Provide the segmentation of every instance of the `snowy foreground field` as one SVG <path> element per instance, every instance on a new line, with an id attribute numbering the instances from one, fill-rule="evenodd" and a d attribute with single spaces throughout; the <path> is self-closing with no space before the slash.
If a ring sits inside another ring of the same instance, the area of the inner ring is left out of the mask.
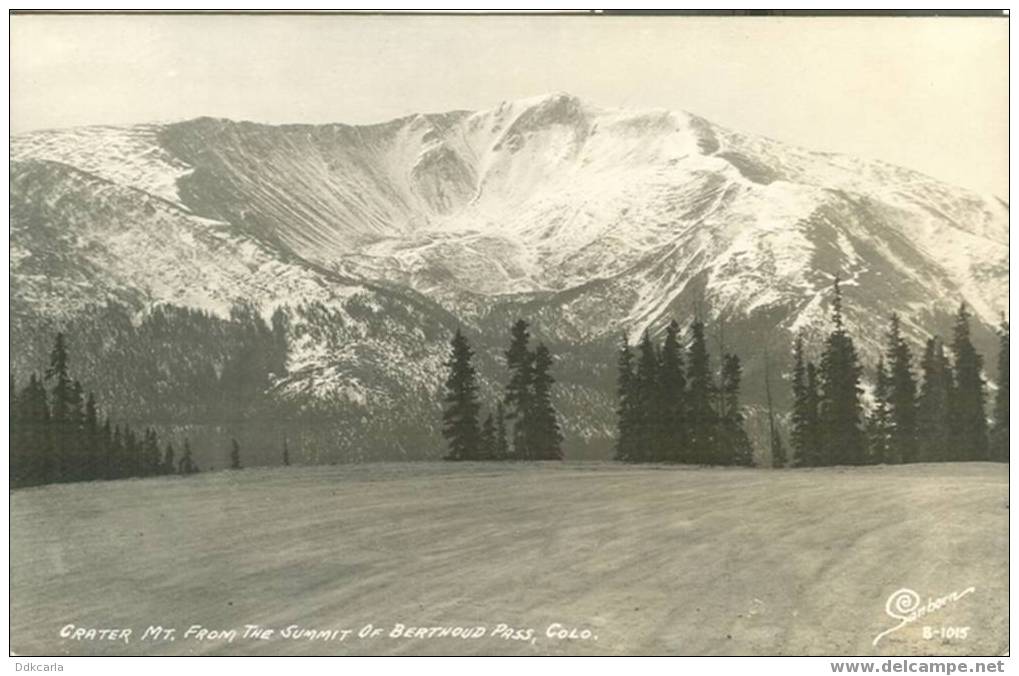
<path id="1" fill-rule="evenodd" d="M 617 466 L 606 464 L 493 465 L 436 463 L 264 469 L 18 490 L 11 497 L 11 647 L 19 654 L 993 654 L 1007 651 L 1007 465 L 964 464 L 779 471 Z M 871 645 L 877 635 L 902 623 L 885 612 L 889 596 L 903 588 L 915 591 L 930 612 Z"/>

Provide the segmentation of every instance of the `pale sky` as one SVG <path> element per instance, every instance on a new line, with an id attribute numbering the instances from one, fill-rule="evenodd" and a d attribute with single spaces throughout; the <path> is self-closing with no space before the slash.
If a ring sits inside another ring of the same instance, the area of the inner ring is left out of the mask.
<path id="1" fill-rule="evenodd" d="M 781 18 L 433 16 L 56 16 L 16 15 L 11 18 L 11 130 L 178 120 L 205 115 L 266 122 L 377 122 L 418 112 L 492 108 L 502 101 L 565 90 L 596 106 L 687 110 L 722 125 L 824 151 L 845 152 L 910 167 L 955 184 L 1008 198 L 1008 21 L 1001 18 Z"/>

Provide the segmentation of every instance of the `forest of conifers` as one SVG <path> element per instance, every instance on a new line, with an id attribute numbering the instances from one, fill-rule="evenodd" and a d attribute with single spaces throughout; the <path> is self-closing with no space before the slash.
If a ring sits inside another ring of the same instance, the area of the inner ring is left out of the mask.
<path id="1" fill-rule="evenodd" d="M 917 376 L 910 348 L 901 333 L 899 316 L 890 315 L 885 349 L 878 363 L 869 407 L 864 405 L 863 372 L 854 342 L 844 324 L 841 291 L 837 277 L 833 285 L 832 329 L 825 341 L 818 364 L 805 360 L 802 334 L 794 338 L 792 373 L 793 406 L 788 444 L 782 437 L 774 410 L 768 407 L 771 467 L 958 461 L 1008 461 L 1009 359 L 1009 324 L 1003 319 L 999 328 L 998 374 L 992 416 L 988 424 L 986 386 L 982 373 L 983 361 L 970 340 L 969 315 L 964 305 L 959 307 L 950 347 L 954 359 L 949 360 L 941 337 L 928 338 Z M 742 373 L 739 355 L 724 354 L 717 379 L 706 344 L 704 321 L 692 321 L 685 342 L 676 321 L 669 322 L 661 346 L 645 331 L 635 351 L 624 338 L 618 358 L 616 460 L 632 463 L 646 462 L 715 465 L 754 465 L 754 453 L 744 427 L 744 416 L 739 397 Z M 449 445 L 448 460 L 562 459 L 552 402 L 551 356 L 543 346 L 528 352 L 527 323 L 521 320 L 512 328 L 510 347 L 504 355 L 510 373 L 503 398 L 482 424 L 471 348 L 459 331 L 453 339 L 445 386 L 443 431 Z"/>
<path id="2" fill-rule="evenodd" d="M 744 408 L 740 401 L 742 370 L 739 355 L 722 353 L 716 370 L 705 344 L 705 323 L 695 319 L 685 333 L 675 320 L 666 327 L 660 344 L 646 331 L 635 346 L 623 341 L 618 353 L 615 457 L 618 461 L 732 465 L 767 464 L 774 467 L 978 460 L 1008 461 L 1008 322 L 1001 321 L 993 403 L 989 400 L 982 359 L 970 340 L 968 310 L 960 306 L 950 343 L 931 336 L 918 361 L 901 334 L 898 316 L 889 317 L 885 347 L 869 390 L 865 389 L 859 355 L 842 319 L 842 297 L 836 280 L 830 330 L 816 363 L 806 359 L 803 337 L 798 335 L 791 346 L 792 362 L 779 367 L 791 374 L 792 411 L 766 410 L 771 436 L 765 464 L 755 455 L 744 426 Z M 11 479 L 14 486 L 198 471 L 191 449 L 194 434 L 217 446 L 222 467 L 239 467 L 244 437 L 274 436 L 272 458 L 258 457 L 253 464 L 289 464 L 288 432 L 300 435 L 305 409 L 273 402 L 268 393 L 274 377 L 287 372 L 287 314 L 278 311 L 267 324 L 251 307 L 238 306 L 228 320 L 217 320 L 202 312 L 158 307 L 138 325 L 114 305 L 99 320 L 123 334 L 115 359 L 96 360 L 109 345 L 71 340 L 82 348 L 72 356 L 103 365 L 107 390 L 93 394 L 73 378 L 67 335 L 58 332 L 43 373 L 31 373 L 18 384 L 11 374 Z M 541 342 L 532 348 L 528 322 L 520 319 L 510 329 L 505 357 L 505 382 L 496 402 L 481 403 L 472 347 L 459 330 L 450 344 L 441 402 L 441 426 L 449 460 L 563 460 L 562 414 L 555 410 L 555 355 Z M 119 381 L 135 382 L 129 416 L 108 405 Z M 159 440 L 155 429 L 185 430 L 179 450 Z M 389 423 L 381 419 L 376 434 L 385 434 Z M 316 462 L 305 454 L 299 462 Z"/>

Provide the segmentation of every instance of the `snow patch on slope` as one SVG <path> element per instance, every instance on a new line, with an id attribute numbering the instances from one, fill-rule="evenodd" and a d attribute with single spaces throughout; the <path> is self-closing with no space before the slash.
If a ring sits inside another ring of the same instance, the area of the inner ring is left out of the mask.
<path id="1" fill-rule="evenodd" d="M 191 168 L 170 155 L 158 142 L 159 125 L 139 125 L 130 127 L 98 126 L 32 132 L 11 137 L 11 160 L 39 159 L 63 163 L 121 185 L 135 188 L 182 206 L 176 184 L 178 179 L 189 174 Z"/>
<path id="2" fill-rule="evenodd" d="M 1007 205 L 885 163 L 823 153 L 730 131 L 684 111 L 602 109 L 561 92 L 504 103 L 488 111 L 416 115 L 377 125 L 273 126 L 204 119 L 168 126 L 159 139 L 195 165 L 195 172 L 155 145 L 158 127 L 102 128 L 40 133 L 12 139 L 16 156 L 40 156 L 70 162 L 94 174 L 177 201 L 173 181 L 183 179 L 188 208 L 239 228 L 255 241 L 270 242 L 317 266 L 375 282 L 411 288 L 469 316 L 477 296 L 497 301 L 520 294 L 582 293 L 590 284 L 609 284 L 626 292 L 610 316 L 589 320 L 585 303 L 571 310 L 581 336 L 593 337 L 624 324 L 631 332 L 655 325 L 691 293 L 701 294 L 714 310 L 744 315 L 809 303 L 839 273 L 847 286 L 867 295 L 875 282 L 911 287 L 899 301 L 921 312 L 965 300 L 985 322 L 994 322 L 1007 303 Z"/>

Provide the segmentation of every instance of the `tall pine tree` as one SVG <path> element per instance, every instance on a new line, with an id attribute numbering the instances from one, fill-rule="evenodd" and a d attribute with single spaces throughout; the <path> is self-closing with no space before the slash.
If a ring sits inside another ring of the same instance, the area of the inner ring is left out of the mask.
<path id="1" fill-rule="evenodd" d="M 951 392 L 953 388 L 951 366 L 945 354 L 943 343 L 939 337 L 932 337 L 926 343 L 921 363 L 922 380 L 918 400 L 918 449 L 917 460 L 925 462 L 945 461 L 952 458 L 952 432 L 950 412 L 950 404 Z"/>
<path id="2" fill-rule="evenodd" d="M 178 463 L 178 471 L 180 474 L 187 475 L 193 474 L 198 472 L 198 468 L 193 461 L 192 450 L 188 439 L 185 437 L 181 460 Z"/>
<path id="3" fill-rule="evenodd" d="M 115 454 L 115 450 L 113 446 L 113 435 L 111 422 L 108 416 L 105 419 L 100 435 L 101 441 L 100 461 L 101 471 L 101 478 L 106 479 L 110 479 L 115 478 L 116 461 Z"/>
<path id="4" fill-rule="evenodd" d="M 475 369 L 472 363 L 473 352 L 467 340 L 458 328 L 451 342 L 450 356 L 445 364 L 449 371 L 445 384 L 446 392 L 443 400 L 445 408 L 443 415 L 443 435 L 450 449 L 445 459 L 457 461 L 477 459 L 480 447 L 478 388 Z"/>
<path id="5" fill-rule="evenodd" d="M 481 460 L 491 460 L 496 459 L 497 454 L 496 445 L 496 430 L 494 416 L 490 411 L 485 418 L 481 428 L 481 436 L 479 458 Z"/>
<path id="6" fill-rule="evenodd" d="M 166 445 L 163 458 L 162 471 L 163 474 L 172 474 L 177 471 L 177 467 L 175 463 L 175 453 L 172 442 L 168 441 Z"/>
<path id="7" fill-rule="evenodd" d="M 718 438 L 718 450 L 715 455 L 717 463 L 748 466 L 753 465 L 753 456 L 751 444 L 743 426 L 743 414 L 739 402 L 739 396 L 742 373 L 741 361 L 737 355 L 727 354 L 723 356 L 720 396 L 722 403 L 722 413 L 719 418 Z"/>
<path id="8" fill-rule="evenodd" d="M 141 455 L 140 450 L 140 446 L 138 442 L 136 432 L 125 424 L 124 435 L 124 454 L 125 462 L 123 476 L 128 477 L 140 476 Z"/>
<path id="9" fill-rule="evenodd" d="M 66 481 L 71 479 L 74 473 L 76 436 L 74 428 L 73 399 L 73 384 L 70 378 L 68 366 L 69 360 L 64 333 L 57 333 L 50 357 L 50 363 L 45 375 L 46 381 L 52 381 L 50 405 L 50 427 L 52 441 L 56 455 L 53 471 L 53 481 Z"/>
<path id="10" fill-rule="evenodd" d="M 505 393 L 506 419 L 510 421 L 512 427 L 513 457 L 520 460 L 528 460 L 533 458 L 533 454 L 528 445 L 528 430 L 530 426 L 527 416 L 531 408 L 531 399 L 533 384 L 534 357 L 529 347 L 530 336 L 528 323 L 522 319 L 518 319 L 511 328 L 511 338 L 510 345 L 505 354 L 507 364 L 510 374 Z"/>
<path id="11" fill-rule="evenodd" d="M 21 440 L 22 425 L 19 416 L 20 411 L 18 406 L 15 377 L 13 370 L 9 373 L 9 413 L 10 441 L 8 454 L 9 458 L 9 482 L 12 487 L 19 485 L 20 476 L 23 466 Z"/>
<path id="12" fill-rule="evenodd" d="M 776 427 L 771 429 L 771 440 L 770 444 L 772 455 L 772 466 L 775 468 L 781 468 L 785 467 L 788 461 L 784 444 L 779 430 Z"/>
<path id="13" fill-rule="evenodd" d="M 886 463 L 890 464 L 901 462 L 901 457 L 892 445 L 892 420 L 889 402 L 890 398 L 891 380 L 883 356 L 880 356 L 876 370 L 874 396 L 874 404 L 867 418 L 867 430 L 870 453 L 870 461 L 875 464 Z"/>
<path id="14" fill-rule="evenodd" d="M 807 375 L 803 347 L 803 335 L 799 333 L 795 337 L 793 352 L 794 361 L 792 375 L 793 401 L 791 443 L 794 455 L 794 465 L 798 467 L 811 466 L 818 464 L 817 457 L 817 449 L 813 445 L 815 431 L 812 427 L 816 417 L 816 412 L 811 411 L 808 393 Z"/>
<path id="15" fill-rule="evenodd" d="M 674 319 L 668 325 L 661 353 L 659 380 L 660 380 L 658 410 L 661 417 L 661 430 L 662 438 L 661 459 L 666 462 L 685 462 L 687 444 L 685 418 L 686 409 L 685 396 L 686 384 L 685 380 L 683 352 L 679 337 L 680 327 Z"/>
<path id="16" fill-rule="evenodd" d="M 765 390 L 769 429 L 769 446 L 772 468 L 779 468 L 785 467 L 788 461 L 786 450 L 776 424 L 771 391 L 770 370 L 770 361 L 766 349 L 764 355 L 765 383 Z"/>
<path id="17" fill-rule="evenodd" d="M 987 460 L 988 456 L 985 384 L 982 375 L 982 358 L 976 351 L 970 340 L 969 314 L 963 303 L 957 315 L 953 335 L 952 349 L 954 356 L 954 387 L 950 401 L 954 436 L 954 444 L 960 455 L 960 460 Z"/>
<path id="18" fill-rule="evenodd" d="M 890 318 L 890 329 L 887 337 L 888 383 L 887 402 L 890 427 L 889 449 L 892 455 L 888 462 L 916 462 L 918 457 L 917 440 L 917 389 L 916 382 L 912 369 L 912 356 L 909 348 L 901 334 L 900 324 L 898 315 L 893 313 Z"/>
<path id="19" fill-rule="evenodd" d="M 854 343 L 845 328 L 842 310 L 842 296 L 837 275 L 833 284 L 834 292 L 832 315 L 833 329 L 827 338 L 821 360 L 820 373 L 821 383 L 819 421 L 822 450 L 819 464 L 828 465 L 834 464 L 855 465 L 865 462 L 865 439 L 860 426 L 862 410 L 860 399 L 862 391 L 860 385 L 861 371 Z"/>
<path id="20" fill-rule="evenodd" d="M 20 412 L 18 416 L 22 430 L 20 437 L 21 455 L 21 467 L 18 472 L 20 485 L 37 485 L 49 483 L 57 479 L 56 462 L 54 455 L 50 423 L 50 415 L 47 394 L 42 382 L 34 372 L 18 398 Z"/>
<path id="21" fill-rule="evenodd" d="M 94 393 L 89 392 L 86 400 L 84 412 L 84 431 L 83 435 L 84 459 L 84 479 L 91 480 L 102 478 L 102 460 L 101 433 L 96 402 Z"/>
<path id="22" fill-rule="evenodd" d="M 812 361 L 807 361 L 807 401 L 809 440 L 810 447 L 814 450 L 812 455 L 815 465 L 821 464 L 823 456 L 824 441 L 821 428 L 820 417 L 821 396 L 820 391 L 820 376 L 818 368 Z"/>
<path id="23" fill-rule="evenodd" d="M 84 428 L 84 397 L 82 384 L 75 378 L 71 385 L 68 406 L 69 415 L 67 428 L 70 438 L 66 442 L 68 446 L 69 467 L 66 473 L 65 481 L 81 481 L 85 479 L 86 466 Z"/>
<path id="24" fill-rule="evenodd" d="M 663 421 L 660 406 L 661 402 L 658 355 L 649 333 L 645 331 L 639 345 L 635 370 L 636 420 L 633 454 L 633 462 L 650 462 L 662 460 L 663 432 Z"/>
<path id="25" fill-rule="evenodd" d="M 495 459 L 502 460 L 508 460 L 510 456 L 509 441 L 506 427 L 504 406 L 502 402 L 498 402 L 496 407 L 495 426 Z"/>
<path id="26" fill-rule="evenodd" d="M 697 320 L 690 327 L 691 336 L 687 362 L 686 425 L 689 453 L 689 462 L 701 464 L 710 464 L 716 462 L 715 453 L 717 446 L 717 422 L 713 403 L 715 396 L 715 390 L 705 338 L 703 321 Z"/>
<path id="27" fill-rule="evenodd" d="M 622 462 L 633 462 L 637 460 L 636 446 L 638 434 L 637 427 L 639 423 L 636 382 L 633 364 L 633 354 L 624 334 L 622 346 L 619 351 L 617 383 L 617 434 L 615 454 L 615 459 Z"/>
<path id="28" fill-rule="evenodd" d="M 112 439 L 110 447 L 111 465 L 111 478 L 123 478 L 128 475 L 127 468 L 126 451 L 123 434 L 119 424 L 114 425 Z"/>
<path id="29" fill-rule="evenodd" d="M 563 439 L 553 402 L 552 388 L 555 382 L 550 372 L 553 364 L 553 359 L 550 352 L 543 344 L 539 344 L 534 352 L 533 391 L 531 402 L 532 411 L 530 417 L 529 444 L 534 460 L 563 460 L 561 444 Z"/>
<path id="30" fill-rule="evenodd" d="M 144 437 L 144 450 L 143 454 L 144 460 L 144 467 L 143 474 L 147 476 L 152 476 L 160 474 L 162 461 L 157 434 L 154 429 L 146 429 Z"/>

